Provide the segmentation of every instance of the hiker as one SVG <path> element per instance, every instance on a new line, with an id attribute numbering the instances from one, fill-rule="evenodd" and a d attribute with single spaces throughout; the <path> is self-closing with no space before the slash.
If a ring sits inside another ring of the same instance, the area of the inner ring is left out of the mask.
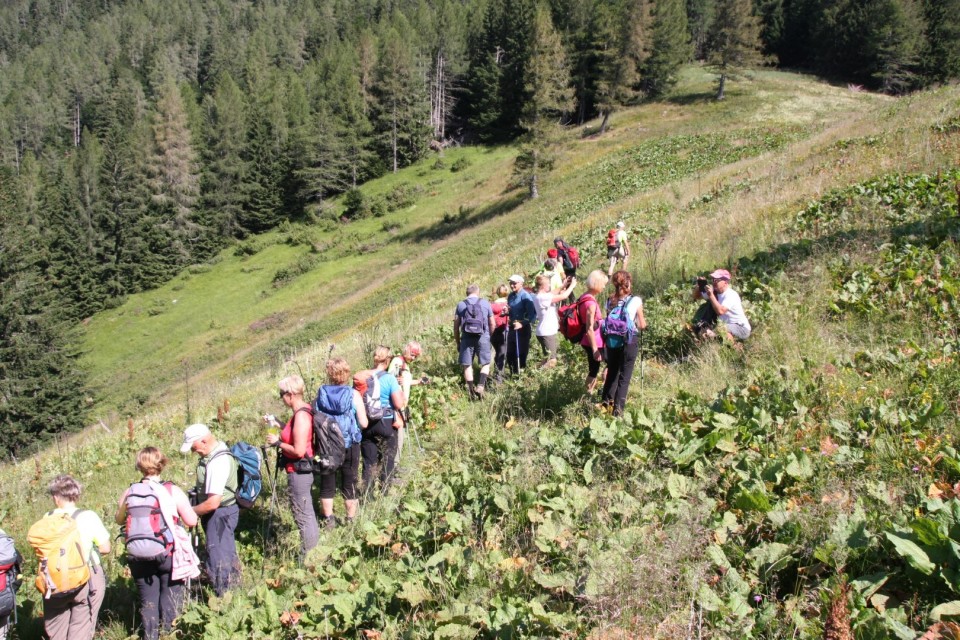
<path id="1" fill-rule="evenodd" d="M 425 378 L 414 378 L 409 365 L 422 355 L 422 347 L 418 341 L 410 341 L 403 348 L 400 355 L 393 356 L 386 371 L 397 378 L 403 391 L 408 409 L 405 417 L 409 417 L 409 409 L 411 388 L 424 383 Z M 399 464 L 404 442 L 405 428 L 397 431 L 397 456 L 396 463 Z"/>
<path id="2" fill-rule="evenodd" d="M 207 557 L 207 570 L 216 595 L 222 597 L 230 588 L 240 583 L 240 565 L 236 546 L 235 533 L 239 516 L 239 507 L 236 500 L 238 485 L 238 469 L 237 462 L 225 444 L 216 438 L 205 424 L 197 423 L 185 428 L 183 442 L 180 449 L 181 453 L 195 452 L 199 457 L 196 473 L 194 508 L 204 529 Z"/>
<path id="3" fill-rule="evenodd" d="M 265 438 L 267 446 L 276 447 L 279 456 L 278 467 L 286 471 L 291 511 L 300 535 L 301 543 L 300 552 L 302 557 L 317 545 L 319 538 L 318 524 L 311 491 L 314 481 L 312 460 L 313 456 L 313 411 L 310 404 L 304 400 L 305 384 L 301 376 L 291 375 L 279 381 L 278 392 L 281 402 L 293 412 L 289 420 L 281 427 L 273 416 L 264 416 L 271 428 Z"/>
<path id="4" fill-rule="evenodd" d="M 608 276 L 613 276 L 617 261 L 622 261 L 622 269 L 626 272 L 630 256 L 630 248 L 627 234 L 625 230 L 625 224 L 622 220 L 617 222 L 616 228 L 609 231 L 607 237 L 607 256 L 609 263 Z"/>
<path id="5" fill-rule="evenodd" d="M 158 640 L 161 628 L 165 634 L 170 632 L 174 620 L 182 611 L 185 579 L 199 576 L 199 560 L 193 550 L 189 536 L 183 527 L 196 527 L 198 518 L 185 493 L 173 483 L 161 481 L 160 475 L 169 461 L 157 447 L 146 447 L 137 452 L 136 467 L 143 478 L 124 491 L 120 498 L 114 521 L 124 527 L 129 569 L 139 592 L 144 640 Z"/>
<path id="6" fill-rule="evenodd" d="M 390 349 L 381 345 L 376 348 L 373 355 L 374 369 L 356 374 L 366 379 L 375 380 L 374 388 L 369 391 L 374 394 L 376 387 L 380 390 L 377 398 L 368 398 L 362 394 L 365 408 L 369 419 L 369 425 L 363 430 L 360 450 L 363 463 L 362 477 L 364 494 L 368 495 L 376 479 L 378 468 L 382 492 L 386 492 L 393 477 L 396 463 L 397 431 L 403 428 L 402 410 L 406 407 L 406 400 L 397 378 L 386 371 L 391 355 Z M 375 414 L 370 409 L 369 401 L 376 402 L 383 415 L 375 419 Z"/>
<path id="7" fill-rule="evenodd" d="M 607 364 L 606 378 L 602 390 L 602 403 L 612 407 L 613 416 L 622 415 L 639 349 L 640 338 L 639 332 L 646 329 L 647 324 L 644 316 L 642 300 L 639 296 L 632 296 L 632 277 L 625 269 L 613 273 L 612 281 L 614 292 L 607 302 L 607 317 L 603 323 L 602 332 L 605 348 Z"/>
<path id="8" fill-rule="evenodd" d="M 696 337 L 702 339 L 717 339 L 716 324 L 718 318 L 724 322 L 729 336 L 736 341 L 744 341 L 750 336 L 752 329 L 749 321 L 745 314 L 740 296 L 730 285 L 731 273 L 724 269 L 719 269 L 709 274 L 712 284 L 708 283 L 705 278 L 699 278 L 693 290 L 694 301 L 706 300 L 698 309 L 692 321 L 691 329 Z"/>
<path id="9" fill-rule="evenodd" d="M 101 556 L 111 553 L 110 534 L 95 511 L 77 509 L 76 503 L 81 497 L 82 486 L 70 475 L 57 475 L 50 483 L 47 489 L 57 507 L 32 527 L 28 536 L 33 546 L 47 522 L 54 523 L 58 517 L 72 519 L 78 536 L 80 560 L 85 561 L 89 571 L 89 579 L 80 586 L 43 598 L 43 612 L 44 628 L 49 640 L 91 640 L 94 636 L 99 612 L 105 593 L 106 581 L 104 571 L 101 565 Z M 56 563 L 56 559 L 47 554 L 48 563 Z"/>
<path id="10" fill-rule="evenodd" d="M 0 529 L 0 583 L 3 583 L 0 587 L 0 640 L 6 640 L 12 626 L 11 617 L 16 618 L 16 594 L 22 582 L 21 570 L 23 558 L 16 548 L 13 538 Z"/>
<path id="11" fill-rule="evenodd" d="M 564 276 L 559 273 L 557 269 L 557 261 L 548 257 L 545 261 L 541 270 L 537 275 L 546 275 L 550 280 L 550 291 L 555 292 L 560 291 L 564 286 L 566 282 Z"/>
<path id="12" fill-rule="evenodd" d="M 500 284 L 493 289 L 491 308 L 494 319 L 491 335 L 491 345 L 494 355 L 495 379 L 497 383 L 503 382 L 503 371 L 506 361 L 507 338 L 509 319 L 509 306 L 506 301 L 510 291 L 506 284 Z"/>
<path id="13" fill-rule="evenodd" d="M 558 292 L 551 291 L 552 283 L 551 278 L 545 274 L 536 276 L 535 283 L 537 289 L 536 302 L 536 309 L 538 321 L 536 332 L 537 339 L 543 351 L 545 358 L 541 364 L 541 368 L 551 368 L 556 366 L 558 345 L 559 321 L 557 309 L 557 303 L 562 302 L 571 294 L 576 284 L 576 279 L 572 277 L 565 279 L 566 288 Z"/>
<path id="14" fill-rule="evenodd" d="M 565 242 L 561 237 L 554 238 L 554 246 L 557 252 L 557 256 L 558 264 L 562 266 L 565 276 L 570 277 L 575 277 L 577 268 L 580 266 L 580 258 L 578 250 Z"/>
<path id="15" fill-rule="evenodd" d="M 604 360 L 604 346 L 599 327 L 602 314 L 597 299 L 605 287 L 608 281 L 607 275 L 599 270 L 594 270 L 588 276 L 586 283 L 587 291 L 577 299 L 577 311 L 585 328 L 584 335 L 580 342 L 586 355 L 588 367 L 588 374 L 585 382 L 587 393 L 592 394 L 595 389 L 601 364 Z"/>
<path id="16" fill-rule="evenodd" d="M 532 330 L 531 325 L 537 318 L 536 302 L 534 296 L 528 291 L 523 288 L 524 278 L 518 274 L 514 274 L 508 280 L 511 292 L 508 297 L 510 334 L 507 341 L 507 363 L 512 373 L 516 374 L 526 366 Z"/>
<path id="17" fill-rule="evenodd" d="M 331 416 L 336 420 L 344 440 L 345 452 L 344 461 L 338 470 L 318 476 L 319 480 L 321 509 L 326 527 L 330 530 L 336 526 L 333 505 L 339 473 L 341 494 L 344 500 L 347 522 L 352 522 L 356 517 L 358 505 L 357 482 L 361 453 L 362 431 L 368 428 L 368 420 L 362 396 L 350 384 L 350 367 L 345 359 L 338 357 L 326 361 L 327 384 L 320 387 L 315 403 L 315 410 Z"/>
<path id="18" fill-rule="evenodd" d="M 475 397 L 483 399 L 491 361 L 491 328 L 495 326 L 495 320 L 489 302 L 479 296 L 479 287 L 473 283 L 466 288 L 466 298 L 457 305 L 454 318 L 453 333 L 459 356 L 458 361 L 463 369 L 464 380 L 471 399 Z M 473 363 L 474 358 L 478 359 L 480 368 L 479 378 L 474 386 Z"/>

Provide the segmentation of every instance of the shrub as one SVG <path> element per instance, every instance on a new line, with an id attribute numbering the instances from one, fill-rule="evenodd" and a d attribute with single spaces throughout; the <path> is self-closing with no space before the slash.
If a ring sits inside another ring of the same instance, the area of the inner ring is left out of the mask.
<path id="1" fill-rule="evenodd" d="M 454 173 L 461 171 L 469 167 L 471 163 L 469 159 L 465 157 L 460 157 L 451 165 L 450 171 Z"/>

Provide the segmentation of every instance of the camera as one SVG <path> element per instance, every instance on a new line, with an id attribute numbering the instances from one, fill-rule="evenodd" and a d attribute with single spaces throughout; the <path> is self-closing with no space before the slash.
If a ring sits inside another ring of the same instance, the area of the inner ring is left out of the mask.
<path id="1" fill-rule="evenodd" d="M 420 378 L 420 384 L 425 385 L 430 383 L 430 378 L 425 375 Z"/>
<path id="2" fill-rule="evenodd" d="M 193 507 L 197 506 L 200 502 L 199 501 L 199 497 L 196 488 L 188 490 L 187 495 L 189 502 L 189 504 Z"/>
<path id="3" fill-rule="evenodd" d="M 696 282 L 698 288 L 701 296 L 707 297 L 707 289 L 708 281 L 706 277 L 697 277 Z"/>

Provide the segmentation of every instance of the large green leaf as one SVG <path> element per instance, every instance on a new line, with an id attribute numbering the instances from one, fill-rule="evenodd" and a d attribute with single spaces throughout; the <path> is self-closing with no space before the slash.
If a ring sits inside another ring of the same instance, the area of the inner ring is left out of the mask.
<path id="1" fill-rule="evenodd" d="M 930 560 L 926 552 L 915 543 L 902 535 L 894 532 L 885 532 L 885 536 L 894 546 L 898 554 L 905 559 L 914 568 L 926 575 L 931 575 L 937 567 Z"/>
<path id="2" fill-rule="evenodd" d="M 931 610 L 929 614 L 929 618 L 934 621 L 939 621 L 944 618 L 953 618 L 960 617 L 960 601 L 952 601 L 938 605 Z"/>

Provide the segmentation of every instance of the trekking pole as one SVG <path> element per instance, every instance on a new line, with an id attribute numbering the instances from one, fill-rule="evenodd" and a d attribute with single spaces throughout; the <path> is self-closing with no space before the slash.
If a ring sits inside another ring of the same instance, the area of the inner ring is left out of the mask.
<path id="1" fill-rule="evenodd" d="M 519 341 L 519 331 L 515 331 L 515 345 L 517 360 L 517 373 L 519 376 L 520 370 L 520 364 Z"/>
<path id="2" fill-rule="evenodd" d="M 640 382 L 641 400 L 643 399 L 644 383 L 643 346 L 643 333 L 642 329 L 639 333 L 639 349 L 640 371 Z"/>
<path id="3" fill-rule="evenodd" d="M 280 464 L 280 452 L 278 447 L 276 457 L 276 463 L 274 467 L 274 472 L 271 476 L 269 466 L 267 470 L 267 475 L 271 482 L 271 497 L 268 515 L 267 525 L 264 536 L 264 541 L 263 560 L 261 568 L 261 580 L 265 573 L 266 545 L 272 530 L 275 508 L 277 502 L 276 485 L 277 476 Z M 266 459 L 266 446 L 260 446 L 264 453 L 264 459 Z"/>
<path id="4" fill-rule="evenodd" d="M 410 412 L 409 407 L 404 409 L 404 417 L 406 424 L 406 429 L 411 429 Z M 423 455 L 424 450 L 421 444 L 418 434 L 418 430 L 414 429 L 413 432 L 419 452 Z"/>

